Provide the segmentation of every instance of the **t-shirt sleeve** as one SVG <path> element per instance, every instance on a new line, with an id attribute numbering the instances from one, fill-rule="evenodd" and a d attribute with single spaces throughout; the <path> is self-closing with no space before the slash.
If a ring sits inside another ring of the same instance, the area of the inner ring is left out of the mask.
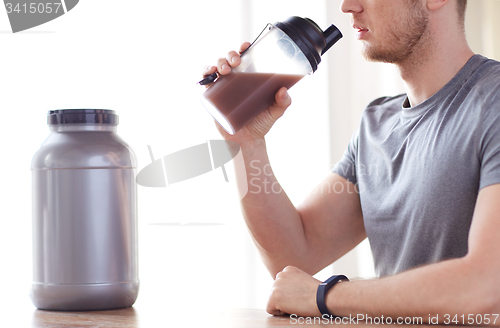
<path id="1" fill-rule="evenodd" d="M 495 98 L 487 102 L 492 105 L 488 108 L 487 108 L 482 121 L 483 124 L 481 142 L 481 151 L 480 158 L 481 162 L 480 181 L 480 189 L 490 185 L 500 183 L 500 97 L 500 90 L 490 98 Z"/>
<path id="2" fill-rule="evenodd" d="M 357 185 L 356 168 L 356 162 L 358 150 L 359 130 L 357 130 L 353 135 L 340 161 L 333 167 L 332 172 L 337 174 L 343 177 L 352 183 Z"/>

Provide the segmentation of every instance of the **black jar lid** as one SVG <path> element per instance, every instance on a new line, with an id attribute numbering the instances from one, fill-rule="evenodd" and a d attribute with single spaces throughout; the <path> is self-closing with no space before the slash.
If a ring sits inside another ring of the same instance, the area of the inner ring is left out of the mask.
<path id="1" fill-rule="evenodd" d="M 47 121 L 49 125 L 76 124 L 101 124 L 118 125 L 118 116 L 114 110 L 96 109 L 61 109 L 59 110 L 51 110 L 48 112 Z"/>
<path id="2" fill-rule="evenodd" d="M 281 22 L 274 24 L 290 37 L 297 45 L 305 55 L 309 61 L 314 72 L 321 61 L 321 56 L 339 40 L 342 38 L 342 34 L 338 28 L 332 24 L 324 32 L 312 19 L 293 16 Z"/>

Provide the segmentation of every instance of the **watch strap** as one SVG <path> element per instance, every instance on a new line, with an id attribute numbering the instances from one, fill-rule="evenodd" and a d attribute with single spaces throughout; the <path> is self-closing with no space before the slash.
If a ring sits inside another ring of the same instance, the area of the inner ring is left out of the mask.
<path id="1" fill-rule="evenodd" d="M 330 316 L 331 314 L 328 309 L 326 305 L 326 295 L 329 290 L 337 283 L 342 280 L 349 281 L 349 279 L 344 275 L 334 275 L 323 282 L 318 286 L 316 298 L 318 308 L 321 314 Z"/>

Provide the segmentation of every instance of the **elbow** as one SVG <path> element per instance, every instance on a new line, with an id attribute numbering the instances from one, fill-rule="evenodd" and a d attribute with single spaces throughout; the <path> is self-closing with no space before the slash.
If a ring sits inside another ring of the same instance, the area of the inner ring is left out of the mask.
<path id="1" fill-rule="evenodd" d="M 500 313 L 500 292 L 498 287 L 485 282 L 484 290 L 476 295 L 477 299 L 477 304 L 473 305 L 473 309 L 475 314 L 491 315 Z M 495 282 L 495 284 L 498 285 L 498 281 Z"/>
<path id="2" fill-rule="evenodd" d="M 463 293 L 464 307 L 464 313 L 478 315 L 490 315 L 500 313 L 500 283 L 498 280 L 498 274 L 500 271 L 500 262 L 496 259 L 486 259 L 483 257 L 475 257 L 468 255 L 462 259 L 465 281 L 464 279 L 462 290 L 466 293 Z"/>
<path id="3" fill-rule="evenodd" d="M 500 313 L 500 299 L 497 292 L 489 291 L 483 291 L 478 293 L 477 293 L 470 298 L 468 306 L 465 309 L 464 314 L 477 316 L 478 315 L 491 315 Z"/>
<path id="4" fill-rule="evenodd" d="M 308 256 L 307 254 L 307 250 L 302 250 L 301 252 L 289 253 L 284 253 L 283 251 L 272 253 L 262 248 L 259 248 L 261 259 L 268 271 L 274 280 L 278 273 L 282 271 L 288 266 L 294 266 L 299 268 L 304 271 L 309 273 L 310 267 L 308 261 L 306 260 Z"/>
<path id="5" fill-rule="evenodd" d="M 266 267 L 272 278 L 274 281 L 276 278 L 277 274 L 283 270 L 283 268 L 277 267 L 270 265 L 266 264 Z"/>
<path id="6" fill-rule="evenodd" d="M 282 263 L 283 262 L 275 258 L 271 258 L 270 256 L 266 256 L 265 254 L 261 253 L 261 258 L 264 264 L 271 276 L 274 281 L 278 273 L 282 271 L 287 265 Z"/>

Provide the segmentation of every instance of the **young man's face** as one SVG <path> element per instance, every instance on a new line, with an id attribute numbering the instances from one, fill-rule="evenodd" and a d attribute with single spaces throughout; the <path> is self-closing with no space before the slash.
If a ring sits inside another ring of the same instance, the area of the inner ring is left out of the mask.
<path id="1" fill-rule="evenodd" d="M 345 13 L 351 14 L 351 22 L 356 31 L 356 37 L 363 42 L 363 54 L 368 60 L 386 62 L 398 64 L 405 60 L 418 49 L 424 49 L 429 32 L 428 19 L 428 15 L 425 11 L 421 0 L 343 0 L 341 6 L 341 10 Z"/>

